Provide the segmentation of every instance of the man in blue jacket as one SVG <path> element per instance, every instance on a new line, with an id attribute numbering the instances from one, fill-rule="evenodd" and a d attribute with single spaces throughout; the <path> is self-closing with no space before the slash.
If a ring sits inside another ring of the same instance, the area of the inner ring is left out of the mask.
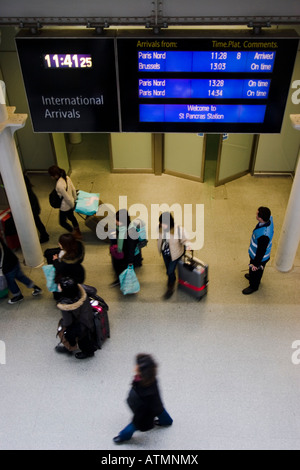
<path id="1" fill-rule="evenodd" d="M 270 209 L 266 207 L 259 207 L 256 216 L 258 223 L 253 231 L 248 252 L 250 257 L 249 274 L 244 275 L 249 281 L 250 286 L 246 288 L 241 292 L 245 295 L 249 295 L 258 290 L 264 270 L 265 266 L 269 260 L 272 246 L 272 241 L 274 233 L 274 227 L 273 220 Z"/>

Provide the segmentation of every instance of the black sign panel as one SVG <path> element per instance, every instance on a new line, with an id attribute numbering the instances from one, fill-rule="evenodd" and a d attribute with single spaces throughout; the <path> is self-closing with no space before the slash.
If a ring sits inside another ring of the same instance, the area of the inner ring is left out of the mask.
<path id="1" fill-rule="evenodd" d="M 16 43 L 29 105 L 34 132 L 116 132 L 120 131 L 119 121 L 115 59 L 115 38 L 95 38 L 87 37 L 77 38 L 61 37 L 57 38 L 41 37 L 16 37 Z"/>
<path id="2" fill-rule="evenodd" d="M 131 132 L 155 132 L 256 133 L 276 133 L 280 132 L 298 44 L 298 39 L 236 37 L 218 38 L 180 38 L 176 37 L 152 38 L 118 38 L 118 58 L 121 104 L 122 131 Z"/>

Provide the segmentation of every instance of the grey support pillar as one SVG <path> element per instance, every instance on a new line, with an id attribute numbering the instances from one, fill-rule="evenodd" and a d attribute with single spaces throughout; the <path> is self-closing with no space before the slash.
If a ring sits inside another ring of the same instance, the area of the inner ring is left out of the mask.
<path id="1" fill-rule="evenodd" d="M 284 272 L 290 271 L 293 267 L 294 260 L 298 249 L 300 238 L 300 159 L 299 157 L 295 176 L 286 212 L 284 222 L 282 228 L 275 260 L 275 265 L 278 270 Z"/>
<path id="2" fill-rule="evenodd" d="M 27 114 L 14 114 L 15 108 L 6 106 L 5 101 L 5 87 L 4 83 L 0 81 L 0 171 L 17 231 L 26 265 L 32 267 L 37 267 L 42 265 L 44 261 L 36 227 L 34 221 L 22 170 L 13 135 L 15 131 L 24 127 L 27 118 Z"/>

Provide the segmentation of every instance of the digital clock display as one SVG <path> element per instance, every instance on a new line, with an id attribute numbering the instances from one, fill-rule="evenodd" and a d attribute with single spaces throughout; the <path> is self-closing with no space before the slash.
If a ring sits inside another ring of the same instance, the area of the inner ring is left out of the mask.
<path id="1" fill-rule="evenodd" d="M 44 64 L 45 68 L 55 68 L 53 69 L 61 68 L 65 69 L 80 68 L 92 68 L 92 59 L 91 55 L 87 54 L 76 54 L 44 54 L 43 56 Z"/>
<path id="2" fill-rule="evenodd" d="M 115 46 L 115 37 L 90 37 L 88 33 L 82 32 L 81 37 L 73 36 L 70 31 L 60 31 L 60 35 L 55 31 L 49 32 L 45 31 L 36 37 L 21 32 L 16 38 L 16 44 L 28 101 L 33 128 L 35 132 L 119 132 L 120 126 L 118 103 Z"/>

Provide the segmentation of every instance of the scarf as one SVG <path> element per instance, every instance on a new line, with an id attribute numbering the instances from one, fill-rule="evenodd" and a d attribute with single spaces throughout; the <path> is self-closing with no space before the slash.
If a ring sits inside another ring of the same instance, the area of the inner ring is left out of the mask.
<path id="1" fill-rule="evenodd" d="M 125 237 L 126 239 L 127 231 L 127 227 L 123 225 L 117 227 L 118 236 L 117 239 L 118 251 L 119 253 L 123 252 L 123 246 Z"/>

